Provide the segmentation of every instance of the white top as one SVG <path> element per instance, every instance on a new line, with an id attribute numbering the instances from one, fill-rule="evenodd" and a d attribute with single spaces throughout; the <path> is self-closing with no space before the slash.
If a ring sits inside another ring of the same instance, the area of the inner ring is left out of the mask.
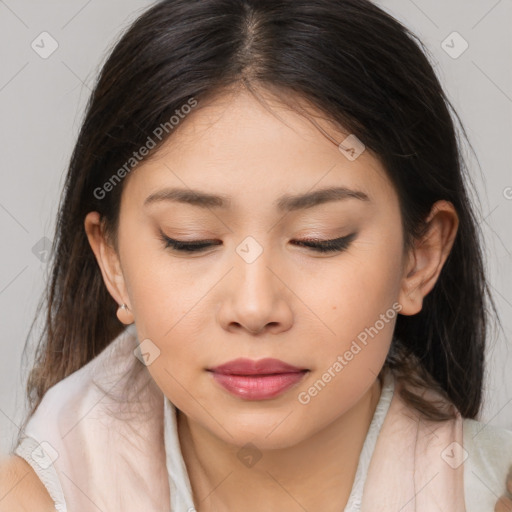
<path id="1" fill-rule="evenodd" d="M 35 414 L 29 421 L 25 430 L 25 436 L 13 452 L 25 459 L 34 469 L 53 500 L 57 511 L 68 512 L 63 490 L 70 483 L 59 480 L 59 475 L 67 476 L 65 472 L 56 470 L 52 456 L 52 446 L 44 440 L 50 438 L 55 445 L 62 435 L 62 426 L 56 422 L 61 408 L 65 414 L 77 400 L 73 397 L 84 395 L 84 383 L 88 384 L 93 374 L 92 369 L 108 368 L 114 363 L 121 373 L 125 370 L 123 365 L 109 359 L 116 345 L 125 342 L 122 349 L 124 357 L 132 352 L 137 343 L 135 327 L 131 325 L 100 354 L 81 369 L 59 382 L 48 391 Z M 487 425 L 479 421 L 464 419 L 464 447 L 468 454 L 464 464 L 464 491 L 466 499 L 466 512 L 481 512 L 485 510 L 492 510 L 504 487 L 504 478 L 508 465 L 512 465 L 512 431 Z M 177 426 L 176 407 L 164 396 L 163 401 L 163 440 L 165 447 L 165 465 L 167 469 L 170 497 L 169 512 L 195 512 L 190 482 L 180 447 Z M 344 512 L 360 512 L 364 486 L 371 458 L 382 426 L 392 400 L 395 387 L 394 378 L 390 372 L 385 372 L 382 391 L 361 452 L 352 489 Z M 96 451 L 93 427 L 84 427 L 85 420 L 81 425 L 85 429 L 81 439 L 86 439 Z M 60 453 L 61 459 L 69 458 L 68 467 L 82 462 L 73 454 Z M 156 442 L 154 454 L 161 450 L 160 440 Z M 114 447 L 108 446 L 114 458 L 118 455 Z M 477 475 L 487 475 L 487 481 L 483 482 Z M 149 464 L 146 468 L 149 473 L 152 460 L 149 456 Z M 143 465 L 135 467 L 141 471 L 145 471 Z M 89 449 L 84 446 L 82 454 Z M 152 440 L 161 438 L 153 435 Z M 99 370 L 102 375 L 107 371 Z M 128 461 L 132 466 L 137 463 Z M 111 512 L 109 508 L 102 511 Z M 105 366 L 99 364 L 100 359 Z"/>

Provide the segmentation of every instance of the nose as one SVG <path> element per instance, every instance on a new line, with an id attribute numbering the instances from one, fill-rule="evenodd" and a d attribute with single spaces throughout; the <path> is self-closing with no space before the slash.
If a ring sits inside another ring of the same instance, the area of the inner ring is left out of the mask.
<path id="1" fill-rule="evenodd" d="M 277 333 L 288 330 L 293 325 L 293 313 L 290 302 L 293 295 L 286 284 L 286 278 L 276 265 L 270 267 L 269 255 L 264 251 L 256 260 L 249 263 L 240 258 L 235 254 L 235 266 L 224 281 L 221 304 L 217 314 L 217 320 L 224 329 L 230 331 L 244 330 L 253 335 L 258 335 L 266 332 Z"/>

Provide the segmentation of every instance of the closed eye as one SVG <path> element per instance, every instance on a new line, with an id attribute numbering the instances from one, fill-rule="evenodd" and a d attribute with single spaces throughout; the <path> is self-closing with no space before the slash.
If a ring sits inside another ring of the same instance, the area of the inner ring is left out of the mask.
<path id="1" fill-rule="evenodd" d="M 293 240 L 296 245 L 307 247 L 316 252 L 324 253 L 342 251 L 347 248 L 358 233 L 353 233 L 346 236 L 329 240 L 313 239 Z M 165 247 L 180 252 L 186 252 L 190 253 L 203 251 L 208 248 L 216 245 L 220 245 L 222 242 L 218 240 L 201 240 L 185 241 L 173 239 L 161 233 L 161 238 L 164 243 Z"/>
<path id="2" fill-rule="evenodd" d="M 334 239 L 328 240 L 309 239 L 305 240 L 299 240 L 295 241 L 296 244 L 308 247 L 318 252 L 332 252 L 341 251 L 347 249 L 350 244 L 355 237 L 357 233 L 352 233 L 352 234 L 342 237 Z"/>

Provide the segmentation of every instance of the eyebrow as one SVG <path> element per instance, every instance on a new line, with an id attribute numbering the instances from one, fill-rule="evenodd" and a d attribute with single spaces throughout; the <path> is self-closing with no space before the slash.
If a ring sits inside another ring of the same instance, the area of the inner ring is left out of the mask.
<path id="1" fill-rule="evenodd" d="M 352 198 L 370 202 L 368 195 L 363 192 L 343 187 L 330 187 L 302 194 L 294 195 L 286 194 L 277 199 L 274 203 L 275 208 L 279 211 L 286 212 L 310 208 L 324 203 L 344 200 Z M 227 209 L 231 207 L 232 203 L 231 199 L 227 196 L 207 193 L 199 190 L 176 188 L 166 188 L 151 194 L 144 202 L 144 206 L 159 202 L 168 201 L 188 204 L 203 208 L 214 208 Z"/>

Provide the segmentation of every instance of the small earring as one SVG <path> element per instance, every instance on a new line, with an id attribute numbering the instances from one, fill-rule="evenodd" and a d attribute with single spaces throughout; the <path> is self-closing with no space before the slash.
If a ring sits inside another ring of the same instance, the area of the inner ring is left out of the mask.
<path id="1" fill-rule="evenodd" d="M 130 310 L 127 305 L 124 303 L 119 305 L 117 312 L 117 316 L 121 323 L 128 325 L 132 323 L 133 323 L 133 317 Z"/>

